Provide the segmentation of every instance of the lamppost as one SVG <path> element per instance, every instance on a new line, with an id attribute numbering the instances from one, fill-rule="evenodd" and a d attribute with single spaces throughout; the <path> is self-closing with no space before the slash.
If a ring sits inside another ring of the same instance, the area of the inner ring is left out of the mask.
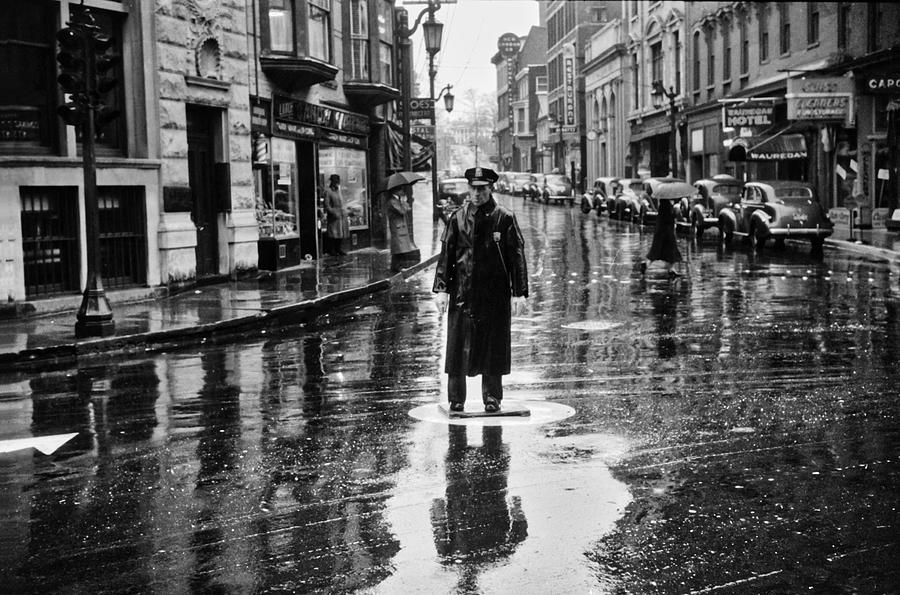
<path id="1" fill-rule="evenodd" d="M 437 156 L 437 146 L 436 123 L 435 112 L 432 111 L 431 119 L 432 127 L 434 133 L 432 158 L 433 162 L 432 171 L 432 189 L 433 197 L 438 197 L 438 184 L 437 169 L 438 165 Z M 431 93 L 433 102 L 437 102 L 443 95 L 446 112 L 451 113 L 453 109 L 455 98 L 451 91 L 452 85 L 449 84 L 442 88 L 437 97 L 434 97 L 434 78 L 432 73 L 431 80 Z"/>
<path id="2" fill-rule="evenodd" d="M 440 7 L 440 0 L 428 0 L 428 6 L 423 9 L 416 18 L 413 27 L 409 29 L 409 20 L 408 11 L 401 7 L 396 9 L 397 19 L 397 34 L 399 41 L 401 60 L 401 103 L 403 138 L 403 168 L 407 171 L 411 170 L 411 145 L 409 104 L 412 91 L 412 44 L 410 38 L 422 23 L 425 47 L 429 55 L 431 81 L 430 98 L 434 98 L 433 77 L 432 73 L 434 55 L 440 51 L 443 24 L 434 19 L 434 14 Z M 429 15 L 428 20 L 423 23 L 421 21 L 425 14 Z M 432 114 L 432 126 L 434 123 L 434 115 Z"/>
<path id="3" fill-rule="evenodd" d="M 670 111 L 670 138 L 669 149 L 671 166 L 671 177 L 678 177 L 678 162 L 676 150 L 676 138 L 677 128 L 675 99 L 678 95 L 673 86 L 667 91 L 661 80 L 654 80 L 652 83 L 652 90 L 651 95 L 661 104 L 663 97 L 668 98 Z"/>

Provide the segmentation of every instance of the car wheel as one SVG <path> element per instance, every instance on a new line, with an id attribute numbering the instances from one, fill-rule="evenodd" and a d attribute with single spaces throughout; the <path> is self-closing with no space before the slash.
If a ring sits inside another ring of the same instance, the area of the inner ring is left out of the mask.
<path id="1" fill-rule="evenodd" d="M 695 218 L 692 219 L 691 230 L 692 235 L 698 244 L 702 241 L 702 238 L 704 230 L 700 225 L 698 220 Z"/>
<path id="2" fill-rule="evenodd" d="M 720 241 L 723 246 L 729 245 L 732 241 L 733 237 L 733 228 L 730 222 L 725 221 L 720 224 Z"/>
<path id="3" fill-rule="evenodd" d="M 765 245 L 765 239 L 758 236 L 757 227 L 753 226 L 750 230 L 748 237 L 750 244 L 751 248 L 758 253 L 762 253 Z"/>

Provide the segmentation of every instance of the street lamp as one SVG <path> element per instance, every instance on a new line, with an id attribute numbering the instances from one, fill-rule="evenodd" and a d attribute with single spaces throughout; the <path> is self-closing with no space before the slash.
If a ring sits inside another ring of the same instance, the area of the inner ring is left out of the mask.
<path id="1" fill-rule="evenodd" d="M 437 141 L 436 128 L 434 128 L 435 136 L 433 141 L 432 154 L 433 165 L 432 170 L 432 188 L 433 196 L 438 196 L 437 163 Z M 445 108 L 448 113 L 452 112 L 454 105 L 455 96 L 451 93 L 452 85 L 448 84 L 440 91 L 437 97 L 432 99 L 436 102 L 443 96 Z M 435 115 L 432 111 L 432 126 L 436 127 Z M 433 78 L 432 80 L 432 96 L 433 94 Z"/>
<path id="2" fill-rule="evenodd" d="M 654 80 L 652 83 L 652 90 L 651 94 L 654 98 L 654 103 L 659 102 L 657 105 L 661 104 L 663 97 L 668 98 L 670 111 L 670 129 L 671 127 L 669 148 L 671 165 L 671 177 L 678 177 L 678 161 L 676 151 L 676 138 L 677 128 L 675 99 L 678 95 L 673 86 L 667 91 L 661 80 Z"/>
<path id="3" fill-rule="evenodd" d="M 412 89 L 412 45 L 410 38 L 418 28 L 424 15 L 428 14 L 429 18 L 423 25 L 424 41 L 429 57 L 431 84 L 430 98 L 434 98 L 433 78 L 433 63 L 434 55 L 440 51 L 443 24 L 434 19 L 434 14 L 440 7 L 440 0 L 429 0 L 428 6 L 423 9 L 416 18 L 413 27 L 409 29 L 409 18 L 408 11 L 401 7 L 396 9 L 397 19 L 397 34 L 399 41 L 401 60 L 401 102 L 404 154 L 403 159 L 403 169 L 407 171 L 411 170 L 411 145 L 409 105 Z M 430 121 L 434 126 L 434 114 Z"/>

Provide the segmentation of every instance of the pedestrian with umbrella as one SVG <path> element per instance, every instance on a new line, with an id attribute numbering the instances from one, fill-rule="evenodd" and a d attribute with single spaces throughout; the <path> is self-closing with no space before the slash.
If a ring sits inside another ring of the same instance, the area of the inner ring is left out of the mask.
<path id="1" fill-rule="evenodd" d="M 496 202 L 491 191 L 498 174 L 490 168 L 474 167 L 464 172 L 470 187 L 470 199 L 454 213 L 444 231 L 433 287 L 439 312 L 443 313 L 449 306 L 445 369 L 448 376 L 448 397 L 451 412 L 463 411 L 466 398 L 466 376 L 482 375 L 482 398 L 485 412 L 497 413 L 503 397 L 502 375 L 509 374 L 511 366 L 511 316 L 524 313 L 528 289 L 524 240 L 514 213 Z"/>
<path id="2" fill-rule="evenodd" d="M 414 183 L 423 179 L 421 175 L 411 172 L 398 172 L 391 175 L 386 183 L 387 197 L 385 208 L 390 234 L 391 266 L 392 272 L 398 272 L 403 269 L 418 263 L 421 259 L 420 252 L 414 242 L 410 228 L 410 214 L 412 210 L 412 187 Z"/>
<path id="3" fill-rule="evenodd" d="M 665 262 L 665 267 L 669 277 L 673 279 L 682 274 L 674 269 L 675 264 L 682 261 L 682 256 L 678 248 L 675 231 L 676 217 L 675 202 L 686 196 L 692 196 L 695 192 L 693 186 L 684 182 L 673 181 L 659 185 L 653 197 L 658 203 L 658 212 L 651 247 L 644 261 L 640 263 L 640 271 L 643 275 L 651 263 L 658 260 Z"/>

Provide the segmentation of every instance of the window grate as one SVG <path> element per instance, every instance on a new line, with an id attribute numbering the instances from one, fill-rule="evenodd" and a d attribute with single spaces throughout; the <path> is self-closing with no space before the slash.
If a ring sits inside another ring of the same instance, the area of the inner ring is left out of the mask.
<path id="1" fill-rule="evenodd" d="M 146 285 L 147 255 L 146 224 L 144 192 L 143 186 L 107 186 L 98 188 L 101 275 L 105 288 L 122 288 Z"/>
<path id="2" fill-rule="evenodd" d="M 78 191 L 76 187 L 20 187 L 22 239 L 25 291 L 28 298 L 78 292 L 80 260 L 78 230 Z"/>

